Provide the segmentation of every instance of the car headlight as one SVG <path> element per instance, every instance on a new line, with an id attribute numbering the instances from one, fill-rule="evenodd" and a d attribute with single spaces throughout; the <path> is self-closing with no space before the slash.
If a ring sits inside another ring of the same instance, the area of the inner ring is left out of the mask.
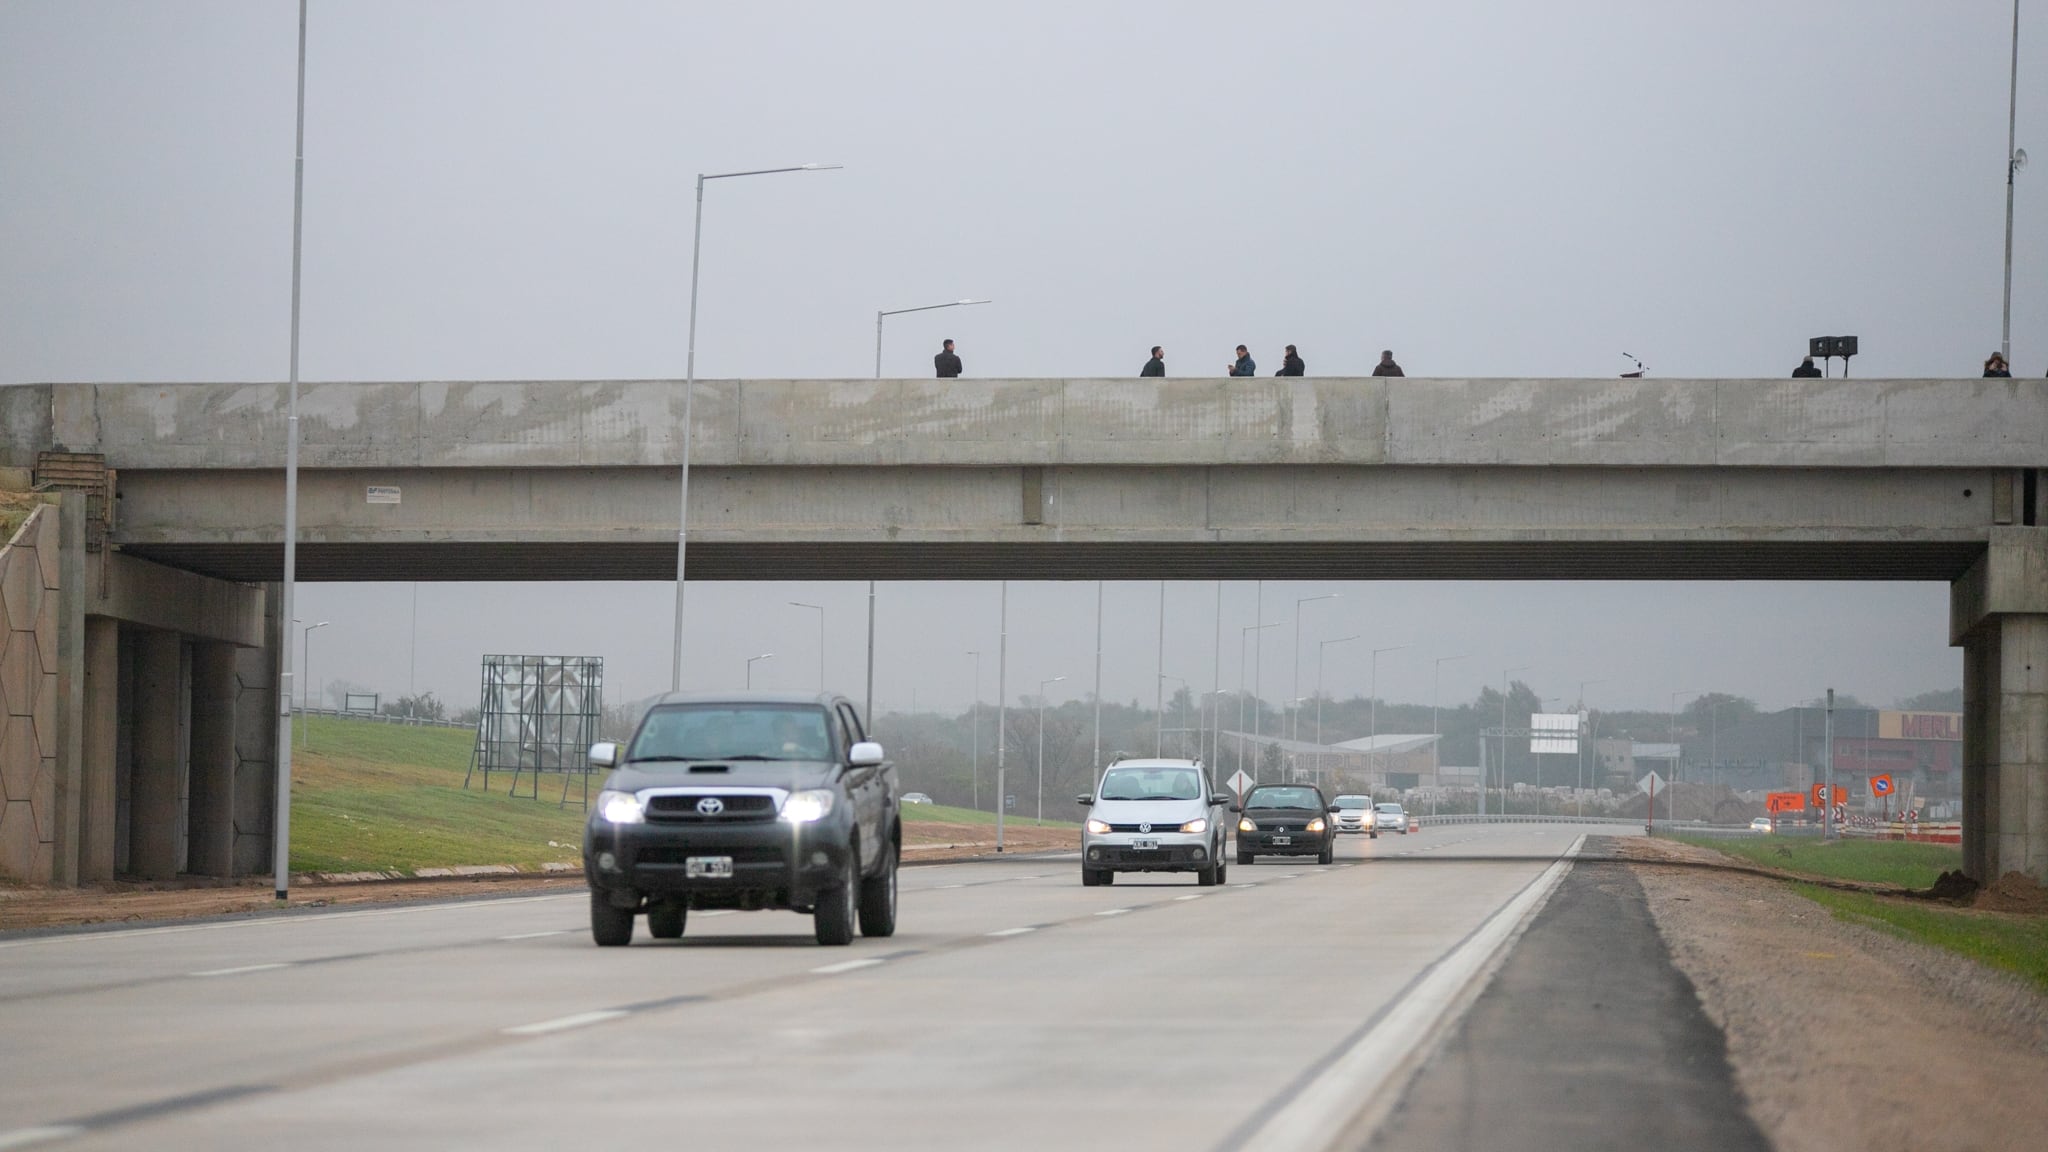
<path id="1" fill-rule="evenodd" d="M 1306 827 L 1306 831 L 1311 832 L 1320 832 L 1324 831 L 1326 827 L 1326 823 L 1324 819 L 1319 817 L 1310 821 Z"/>
<path id="2" fill-rule="evenodd" d="M 783 805 L 780 815 L 783 820 L 799 824 L 819 821 L 831 812 L 836 797 L 831 789 L 812 789 L 796 792 L 790 795 Z"/>
<path id="3" fill-rule="evenodd" d="M 1085 825 L 1086 832 L 1093 835 L 1107 834 L 1112 831 L 1110 823 L 1090 817 L 1086 820 Z"/>
<path id="4" fill-rule="evenodd" d="M 645 822 L 645 811 L 639 797 L 631 792 L 602 790 L 597 799 L 597 809 L 602 819 L 613 824 L 637 824 Z"/>
<path id="5" fill-rule="evenodd" d="M 1239 820 L 1238 829 L 1241 832 L 1252 832 L 1257 830 L 1257 825 L 1247 818 Z"/>
<path id="6" fill-rule="evenodd" d="M 1207 818 L 1197 818 L 1181 825 L 1179 830 L 1181 833 L 1198 834 L 1206 831 L 1208 824 Z"/>

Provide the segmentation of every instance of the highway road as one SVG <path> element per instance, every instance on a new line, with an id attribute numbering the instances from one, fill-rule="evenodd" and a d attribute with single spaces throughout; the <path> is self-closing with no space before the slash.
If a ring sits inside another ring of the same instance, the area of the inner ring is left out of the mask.
<path id="1" fill-rule="evenodd" d="M 898 935 L 834 950 L 813 945 L 808 918 L 779 912 L 693 914 L 685 938 L 604 951 L 592 946 L 581 892 L 0 939 L 0 1148 L 559 1148 L 589 1142 L 716 1148 L 1315 1148 L 1358 1145 L 1393 1101 L 1384 1086 L 1448 1008 L 1468 1002 L 1486 965 L 1562 879 L 1582 827 L 1463 826 L 1342 844 L 1334 867 L 1278 859 L 1230 869 L 1229 886 L 1204 890 L 1188 875 L 1081 888 L 1076 857 L 1026 857 L 905 869 Z"/>

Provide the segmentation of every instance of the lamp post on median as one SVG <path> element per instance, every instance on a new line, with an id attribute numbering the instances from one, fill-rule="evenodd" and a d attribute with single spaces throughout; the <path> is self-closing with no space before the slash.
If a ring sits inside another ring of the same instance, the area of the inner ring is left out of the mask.
<path id="1" fill-rule="evenodd" d="M 2017 42 L 2019 31 L 2019 0 L 2014 0 L 2011 45 L 2011 63 L 2009 77 L 2008 168 L 2005 228 L 2002 328 L 2001 333 L 2001 355 L 2010 363 L 2010 331 L 2012 288 L 2013 238 L 2015 175 L 2027 164 L 2027 153 L 2016 146 L 2017 70 Z"/>
<path id="2" fill-rule="evenodd" d="M 990 300 L 962 299 L 938 304 L 891 310 L 878 310 L 876 316 L 875 379 L 881 378 L 883 338 L 883 325 L 885 317 L 893 315 L 955 307 L 990 303 Z"/>
<path id="3" fill-rule="evenodd" d="M 1323 736 L 1321 722 L 1322 703 L 1324 695 L 1324 669 L 1327 646 L 1358 640 L 1360 636 L 1356 634 L 1346 637 L 1319 641 L 1317 676 L 1316 685 L 1316 710 L 1315 741 L 1317 745 L 1315 768 L 1319 786 L 1323 783 L 1320 760 L 1323 743 Z"/>
<path id="4" fill-rule="evenodd" d="M 1435 816 L 1436 794 L 1442 790 L 1440 755 L 1440 731 L 1438 719 L 1440 704 L 1441 667 L 1443 663 L 1470 658 L 1473 654 L 1469 653 L 1446 657 L 1435 658 L 1432 705 L 1432 765 L 1433 771 L 1432 816 Z M 1483 798 L 1484 783 L 1483 779 L 1481 793 Z"/>
<path id="5" fill-rule="evenodd" d="M 329 625 L 330 621 L 322 621 L 302 628 L 301 661 L 301 681 L 306 684 L 310 684 L 309 666 L 310 658 L 310 632 Z M 310 751 L 310 726 L 308 722 L 302 741 L 304 747 Z M 302 693 L 299 704 L 302 715 L 306 712 L 306 698 Z M 293 624 L 300 624 L 300 620 L 294 619 Z"/>
<path id="6" fill-rule="evenodd" d="M 1506 815 L 1507 795 L 1507 753 L 1508 747 L 1507 724 L 1507 706 L 1509 687 L 1509 677 L 1512 673 L 1533 668 L 1535 664 L 1531 663 L 1503 670 L 1503 680 L 1501 710 L 1499 767 L 1502 789 L 1501 805 L 1502 815 Z M 1482 779 L 1480 802 L 1480 814 L 1484 816 L 1486 784 Z"/>
<path id="7" fill-rule="evenodd" d="M 280 618 L 295 623 L 299 434 L 299 363 L 302 261 L 307 0 L 300 0 L 298 18 L 288 389 L 285 497 Z M 292 732 L 292 705 L 298 694 L 292 680 L 292 654 L 288 627 L 282 627 L 278 662 L 276 712 L 278 723 L 272 847 L 275 900 L 287 901 L 289 889 Z"/>
<path id="8" fill-rule="evenodd" d="M 966 653 L 974 658 L 974 694 L 971 714 L 972 738 L 971 785 L 974 809 L 979 810 L 978 776 L 980 692 L 981 651 L 975 650 Z"/>
<path id="9" fill-rule="evenodd" d="M 1583 794 L 1586 784 L 1584 743 L 1589 737 L 1589 733 L 1581 733 L 1581 746 L 1578 761 L 1577 791 L 1582 794 L 1578 797 L 1577 809 L 1578 815 L 1583 816 Z M 1580 681 L 1578 697 L 1578 709 L 1582 714 L 1588 711 L 1585 704 L 1585 695 L 1587 686 L 1608 683 L 1607 679 Z"/>
<path id="10" fill-rule="evenodd" d="M 1368 787 L 1370 787 L 1370 773 L 1380 762 L 1376 744 L 1377 732 L 1376 720 L 1377 698 L 1377 658 L 1381 653 L 1402 650 L 1412 646 L 1406 644 L 1395 646 L 1373 649 L 1371 653 L 1371 669 L 1369 711 L 1369 754 Z"/>
<path id="11" fill-rule="evenodd" d="M 800 602 L 787 602 L 792 606 L 814 610 L 818 613 L 819 645 L 818 664 L 819 668 L 818 683 L 818 690 L 822 695 L 825 685 L 825 611 L 823 606 Z M 865 717 L 868 723 L 872 723 L 872 717 Z"/>
<path id="12" fill-rule="evenodd" d="M 1290 688 L 1290 696 L 1299 697 L 1299 672 L 1301 637 L 1301 609 L 1304 604 L 1317 601 L 1339 599 L 1340 595 L 1336 593 L 1300 598 L 1295 601 L 1294 620 L 1294 646 L 1291 657 L 1292 677 Z M 1296 718 L 1296 727 L 1290 731 L 1290 737 L 1298 740 L 1298 712 Z"/>
<path id="13" fill-rule="evenodd" d="M 680 691 L 683 662 L 683 645 L 690 463 L 693 437 L 694 363 L 704 191 L 707 181 L 761 175 L 839 169 L 842 165 L 814 163 L 788 167 L 698 175 L 696 185 L 686 363 L 686 375 L 680 468 L 677 565 L 672 646 L 672 691 Z"/>
<path id="14" fill-rule="evenodd" d="M 1036 820 L 1042 825 L 1043 815 L 1044 719 L 1046 700 L 1045 690 L 1050 684 L 1062 681 L 1067 678 L 1063 675 L 1040 681 L 1037 745 L 1037 783 Z"/>
<path id="15" fill-rule="evenodd" d="M 1238 769 L 1242 771 L 1244 756 L 1244 710 L 1246 702 L 1244 692 L 1244 667 L 1246 662 L 1245 651 L 1252 633 L 1280 625 L 1276 622 L 1243 626 L 1241 630 L 1239 698 L 1240 702 L 1240 716 L 1238 736 Z M 1253 722 L 1255 731 L 1258 721 L 1257 714 L 1261 704 L 1257 699 L 1256 678 L 1251 705 L 1253 712 Z M 1252 775 L 1256 783 L 1260 775 L 1260 766 L 1255 758 Z"/>
<path id="16" fill-rule="evenodd" d="M 774 653 L 766 653 L 746 658 L 746 686 L 750 691 L 752 668 L 754 663 L 772 658 Z"/>

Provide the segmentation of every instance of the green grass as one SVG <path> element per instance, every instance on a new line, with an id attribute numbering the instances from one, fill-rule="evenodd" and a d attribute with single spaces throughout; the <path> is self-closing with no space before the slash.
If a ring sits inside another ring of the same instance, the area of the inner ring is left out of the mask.
<path id="1" fill-rule="evenodd" d="M 512 864 L 531 869 L 545 862 L 577 862 L 585 813 L 579 807 L 558 808 L 562 776 L 543 776 L 540 801 L 506 796 L 510 776 L 493 773 L 491 793 L 482 792 L 480 774 L 467 791 L 462 786 L 474 734 L 465 729 L 400 726 L 314 715 L 294 727 L 307 740 L 294 755 L 292 866 L 295 871 L 414 871 L 419 868 L 477 864 Z M 579 798 L 581 781 L 571 781 Z M 523 790 L 533 777 L 521 779 Z"/>
<path id="2" fill-rule="evenodd" d="M 1845 921 L 1868 925 L 1975 959 L 1988 965 L 2020 975 L 2048 993 L 2048 918 L 1966 910 L 1801 884 L 1797 890 Z"/>
<path id="3" fill-rule="evenodd" d="M 1679 836 L 1679 840 L 1776 869 L 1817 877 L 1871 883 L 1888 883 L 1911 889 L 1930 888 L 1941 873 L 1961 868 L 1961 854 L 1958 846 L 1898 841 L 1846 839 L 1829 843 L 1816 838 L 1765 836 L 1742 839 Z"/>
<path id="4" fill-rule="evenodd" d="M 996 814 L 969 808 L 920 804 L 903 806 L 903 816 L 906 823 L 986 824 L 993 826 Z M 1079 829 L 1079 822 L 1046 819 L 1042 821 L 1011 815 L 1005 818 L 1005 826 Z"/>

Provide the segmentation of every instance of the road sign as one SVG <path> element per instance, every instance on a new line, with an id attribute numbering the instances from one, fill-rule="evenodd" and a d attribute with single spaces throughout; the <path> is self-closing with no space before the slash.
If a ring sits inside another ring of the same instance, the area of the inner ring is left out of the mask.
<path id="1" fill-rule="evenodd" d="M 1807 807 L 1806 796 L 1798 792 L 1771 792 L 1766 795 L 1766 810 L 1773 813 L 1804 811 Z"/>
<path id="2" fill-rule="evenodd" d="M 1651 771 L 1637 782 L 1637 790 L 1650 794 L 1663 789 L 1664 782 L 1657 772 Z"/>
<path id="3" fill-rule="evenodd" d="M 1878 797 L 1888 797 L 1893 793 L 1894 785 L 1892 776 L 1888 774 L 1879 774 L 1869 777 L 1869 787 L 1872 794 Z"/>
<path id="4" fill-rule="evenodd" d="M 1226 782 L 1227 786 L 1240 797 L 1256 782 L 1241 769 L 1233 774 Z"/>

